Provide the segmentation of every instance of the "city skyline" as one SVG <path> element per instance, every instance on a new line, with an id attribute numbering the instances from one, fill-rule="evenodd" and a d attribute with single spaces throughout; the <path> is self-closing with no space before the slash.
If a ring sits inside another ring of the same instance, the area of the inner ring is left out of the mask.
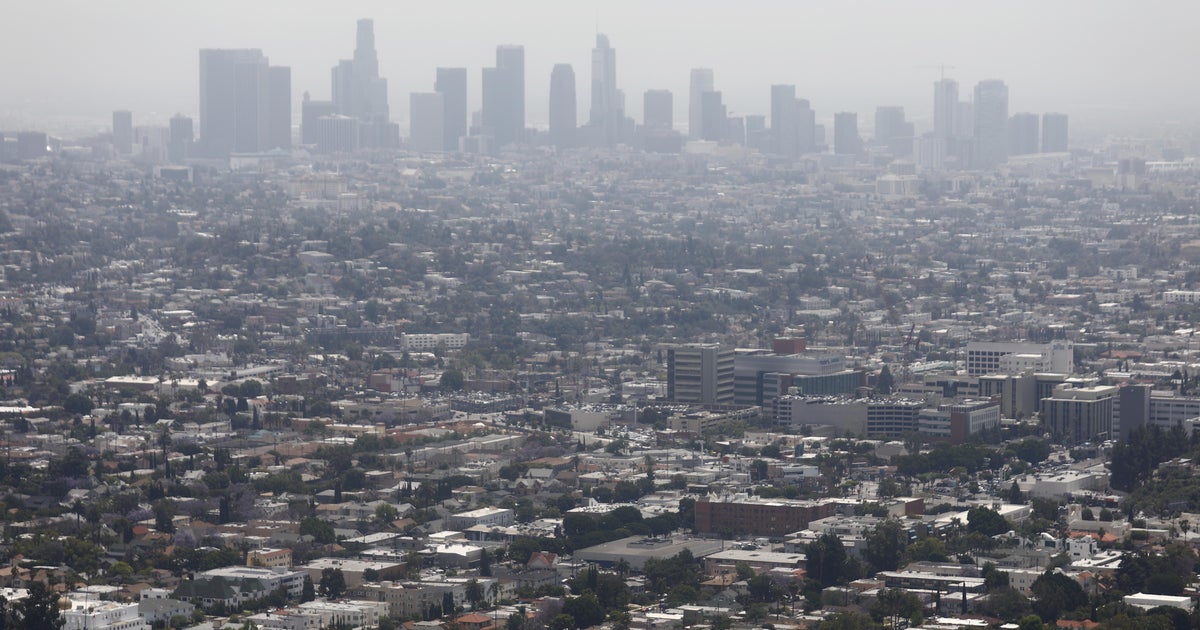
<path id="1" fill-rule="evenodd" d="M 854 12 L 824 4 L 784 7 L 753 2 L 726 16 L 714 2 L 691 3 L 685 16 L 664 7 L 638 7 L 619 2 L 595 14 L 532 2 L 521 15 L 540 15 L 562 27 L 547 35 L 539 20 L 516 20 L 485 4 L 466 3 L 473 20 L 439 20 L 439 9 L 427 8 L 399 17 L 384 4 L 364 3 L 294 12 L 285 31 L 259 16 L 292 8 L 275 2 L 255 3 L 230 20 L 234 5 L 217 2 L 207 16 L 164 10 L 153 3 L 127 2 L 106 13 L 84 4 L 51 3 L 49 9 L 22 5 L 15 15 L 18 34 L 4 43 L 7 70 L 10 86 L 0 104 L 7 127 L 21 127 L 20 121 L 83 121 L 82 127 L 102 128 L 113 110 L 133 110 L 138 122 L 164 123 L 175 113 L 196 116 L 195 51 L 201 48 L 259 48 L 275 63 L 292 68 L 293 119 L 303 92 L 328 100 L 328 67 L 344 57 L 354 20 L 375 19 L 379 75 L 387 78 L 392 120 L 408 122 L 409 93 L 431 91 L 436 67 L 468 67 L 468 110 L 480 110 L 480 69 L 489 65 L 495 46 L 510 43 L 526 48 L 527 124 L 544 129 L 547 123 L 550 69 L 561 62 L 588 69 L 596 33 L 606 34 L 617 53 L 618 86 L 627 96 L 627 115 L 642 121 L 641 95 L 648 89 L 671 89 L 677 128 L 687 117 L 687 86 L 690 68 L 711 67 L 731 116 L 769 113 L 771 84 L 797 84 L 797 97 L 809 100 L 823 122 L 837 111 L 855 111 L 868 122 L 876 105 L 901 105 L 922 128 L 932 127 L 931 84 L 942 76 L 957 78 L 964 92 L 981 79 L 1003 79 L 1012 89 L 1011 111 L 1069 111 L 1075 129 L 1116 119 L 1152 116 L 1167 120 L 1195 109 L 1197 87 L 1174 79 L 1167 62 L 1192 50 L 1186 39 L 1170 37 L 1170 30 L 1199 11 L 1191 6 L 1167 6 L 1140 12 L 1117 26 L 1102 19 L 1103 6 L 1068 3 L 1038 8 L 1037 20 L 1021 20 L 1026 3 L 972 5 L 970 10 L 939 2 L 916 9 L 870 2 Z M 67 42 L 29 62 L 18 51 L 32 45 L 24 32 L 58 32 L 61 40 L 92 46 L 87 56 L 71 55 Z M 112 37 L 97 43 L 95 31 L 79 32 L 77 24 L 56 22 L 63 4 Z M 1119 52 L 1150 36 L 1148 22 L 1173 16 L 1125 66 Z M 590 76 L 577 86 L 579 102 L 591 103 Z M 834 33 L 857 33 L 834 49 Z M 978 21 L 989 28 L 972 32 Z M 768 8 L 780 18 L 767 20 Z M 658 28 L 670 20 L 677 28 Z"/>

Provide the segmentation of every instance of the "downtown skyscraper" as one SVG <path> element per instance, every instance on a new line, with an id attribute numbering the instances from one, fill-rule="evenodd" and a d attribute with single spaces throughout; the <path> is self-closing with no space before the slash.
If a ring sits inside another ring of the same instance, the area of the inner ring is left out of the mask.
<path id="1" fill-rule="evenodd" d="M 549 118 L 549 134 L 551 144 L 558 148 L 570 148 L 576 145 L 577 107 L 575 75 L 571 64 L 558 64 L 553 67 L 550 82 Z"/>
<path id="2" fill-rule="evenodd" d="M 983 80 L 976 85 L 974 93 L 974 123 L 972 168 L 990 169 L 999 166 L 1007 160 L 1009 140 L 1007 129 L 1009 117 L 1008 110 L 1008 88 L 1002 80 Z"/>
<path id="3" fill-rule="evenodd" d="M 1068 115 L 1063 113 L 1046 113 L 1042 115 L 1041 130 L 1041 151 L 1045 153 L 1065 152 L 1069 151 L 1068 132 Z"/>
<path id="4" fill-rule="evenodd" d="M 624 116 L 623 98 L 617 88 L 616 73 L 616 51 L 612 48 L 606 35 L 597 33 L 596 44 L 592 51 L 591 107 L 588 125 L 597 136 L 600 145 L 613 147 L 620 139 L 620 133 Z"/>
<path id="5" fill-rule="evenodd" d="M 200 144 L 202 156 L 222 159 L 232 153 L 251 153 L 290 147 L 290 70 L 283 67 L 271 67 L 260 49 L 201 49 L 200 54 Z M 285 123 L 288 129 L 286 141 L 280 134 L 279 130 Z M 286 115 L 286 123 L 278 120 Z"/>
<path id="6" fill-rule="evenodd" d="M 482 73 L 483 101 L 481 116 L 485 132 L 493 137 L 496 149 L 523 140 L 525 121 L 525 86 L 524 47 L 517 45 L 500 45 L 496 51 L 496 67 L 484 68 Z"/>
<path id="7" fill-rule="evenodd" d="M 688 135 L 690 139 L 697 140 L 702 138 L 704 125 L 703 94 L 714 91 L 714 78 L 713 71 L 708 68 L 696 68 L 691 70 L 689 90 L 689 120 Z"/>
<path id="8" fill-rule="evenodd" d="M 467 82 L 467 68 L 438 67 L 436 73 L 435 91 L 443 95 L 443 138 L 444 150 L 453 152 L 458 150 L 460 138 L 467 135 L 468 129 Z"/>
<path id="9" fill-rule="evenodd" d="M 390 122 L 386 79 L 379 76 L 379 67 L 375 44 L 373 19 L 361 19 L 357 21 L 356 45 L 352 59 L 342 60 L 332 69 L 332 98 L 335 114 L 358 120 L 359 146 L 371 148 L 392 148 L 398 145 L 398 127 Z"/>

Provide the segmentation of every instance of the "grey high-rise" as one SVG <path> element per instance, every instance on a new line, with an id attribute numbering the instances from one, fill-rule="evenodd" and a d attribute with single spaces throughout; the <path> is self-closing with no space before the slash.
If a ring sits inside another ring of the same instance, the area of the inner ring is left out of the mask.
<path id="1" fill-rule="evenodd" d="M 903 107 L 895 106 L 881 106 L 876 109 L 875 120 L 875 143 L 886 147 L 896 157 L 906 156 L 912 153 L 914 130 L 913 124 L 907 121 Z"/>
<path id="2" fill-rule="evenodd" d="M 268 96 L 267 149 L 290 149 L 292 145 L 292 137 L 291 74 L 289 67 L 271 66 L 268 71 Z"/>
<path id="3" fill-rule="evenodd" d="M 357 118 L 361 121 L 388 120 L 390 114 L 387 99 L 387 81 L 379 76 L 379 69 L 372 19 L 361 19 L 357 21 L 356 45 L 352 59 L 340 61 L 332 70 L 333 101 L 338 114 Z"/>
<path id="4" fill-rule="evenodd" d="M 661 89 L 648 90 L 644 93 L 643 112 L 644 126 L 648 129 L 659 131 L 668 131 L 673 129 L 673 95 L 669 90 Z"/>
<path id="5" fill-rule="evenodd" d="M 169 124 L 168 157 L 170 161 L 178 163 L 184 161 L 191 155 L 194 138 L 194 127 L 192 118 L 177 114 L 170 119 Z"/>
<path id="6" fill-rule="evenodd" d="M 784 156 L 794 158 L 800 154 L 799 142 L 800 138 L 799 129 L 799 110 L 797 106 L 795 85 L 771 85 L 771 130 L 772 148 L 774 152 Z"/>
<path id="7" fill-rule="evenodd" d="M 132 112 L 125 110 L 119 110 L 112 113 L 112 123 L 113 145 L 116 152 L 121 155 L 130 155 L 132 151 L 134 136 L 132 117 Z"/>
<path id="8" fill-rule="evenodd" d="M 817 142 L 817 131 L 815 119 L 815 113 L 807 99 L 797 99 L 795 104 L 798 138 L 797 145 L 799 154 L 811 153 L 816 150 Z"/>
<path id="9" fill-rule="evenodd" d="M 379 76 L 379 67 L 372 19 L 361 19 L 357 22 L 356 45 L 352 59 L 342 60 L 331 70 L 332 88 L 332 100 L 337 114 L 359 120 L 360 144 L 365 147 L 387 148 L 395 145 L 398 129 L 391 123 L 386 79 Z"/>
<path id="10" fill-rule="evenodd" d="M 729 131 L 726 107 L 723 102 L 723 97 L 721 91 L 708 91 L 701 94 L 700 105 L 700 111 L 702 115 L 700 122 L 700 139 L 707 141 L 714 141 L 719 142 L 726 139 Z"/>
<path id="11" fill-rule="evenodd" d="M 617 87 L 616 74 L 616 52 L 610 45 L 607 36 L 603 34 L 596 34 L 596 45 L 592 51 L 591 104 L 589 125 L 599 131 L 603 144 L 610 147 L 617 143 L 624 116 L 623 107 Z"/>
<path id="12" fill-rule="evenodd" d="M 202 49 L 200 53 L 200 125 L 202 153 L 209 157 L 226 157 L 232 152 L 255 152 L 269 149 L 270 92 L 270 71 L 267 58 L 257 49 Z"/>
<path id="13" fill-rule="evenodd" d="M 444 107 L 443 120 L 444 125 L 443 138 L 445 151 L 458 151 L 460 137 L 467 136 L 468 124 L 467 93 L 467 68 L 438 68 L 436 77 L 435 90 L 443 95 L 443 103 Z"/>
<path id="14" fill-rule="evenodd" d="M 1008 150 L 1008 155 L 1016 155 L 1033 154 L 1039 152 L 1039 116 L 1032 113 L 1017 113 L 1010 118 L 1008 124 L 1009 145 Z"/>
<path id="15" fill-rule="evenodd" d="M 688 136 L 694 140 L 703 138 L 703 122 L 704 118 L 703 107 L 703 94 L 714 91 L 714 78 L 712 69 L 706 68 L 691 69 L 689 92 L 689 119 Z"/>
<path id="16" fill-rule="evenodd" d="M 1007 129 L 1008 119 L 1008 88 L 1002 80 L 985 80 L 976 84 L 974 103 L 973 168 L 987 169 L 994 168 L 1004 163 L 1007 159 L 1008 139 Z"/>
<path id="17" fill-rule="evenodd" d="M 496 147 L 502 147 L 522 139 L 525 123 L 524 50 L 522 46 L 503 45 L 496 48 L 496 67 L 483 69 L 483 99 L 482 118 L 483 126 L 493 135 Z"/>
<path id="18" fill-rule="evenodd" d="M 857 124 L 857 114 L 853 112 L 837 112 L 834 118 L 834 153 L 844 155 L 859 155 L 862 151 L 862 143 Z"/>
<path id="19" fill-rule="evenodd" d="M 734 400 L 734 378 L 735 356 L 733 348 L 724 348 L 717 344 L 684 344 L 669 348 L 667 352 L 668 398 L 674 401 L 701 404 L 732 404 Z"/>
<path id="20" fill-rule="evenodd" d="M 577 105 L 575 75 L 571 64 L 558 64 L 553 67 L 550 82 L 549 121 L 549 133 L 551 144 L 559 148 L 568 148 L 576 145 Z M 593 116 L 595 113 L 595 101 L 593 97 Z"/>
<path id="21" fill-rule="evenodd" d="M 410 146 L 413 150 L 421 152 L 437 152 L 445 150 L 446 144 L 443 137 L 445 127 L 443 117 L 445 112 L 444 99 L 444 94 L 437 92 L 430 93 L 411 93 L 410 98 Z"/>
<path id="22" fill-rule="evenodd" d="M 1068 115 L 1061 113 L 1045 113 L 1042 118 L 1042 129 L 1041 134 L 1042 142 L 1041 151 L 1046 153 L 1065 152 L 1069 151 L 1068 130 Z"/>
<path id="23" fill-rule="evenodd" d="M 301 114 L 301 142 L 305 145 L 314 145 L 318 143 L 318 122 L 321 118 L 337 114 L 332 100 L 313 101 L 306 91 L 303 96 Z"/>

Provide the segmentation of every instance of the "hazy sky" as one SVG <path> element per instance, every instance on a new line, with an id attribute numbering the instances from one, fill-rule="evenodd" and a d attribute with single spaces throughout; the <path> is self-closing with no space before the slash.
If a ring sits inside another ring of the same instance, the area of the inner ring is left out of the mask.
<path id="1" fill-rule="evenodd" d="M 381 74 L 388 78 L 392 118 L 406 126 L 410 91 L 431 91 L 437 66 L 467 66 L 472 111 L 479 106 L 480 68 L 492 65 L 497 43 L 524 44 L 526 52 L 527 119 L 532 126 L 544 125 L 550 72 L 554 63 L 573 63 L 576 72 L 580 122 L 586 122 L 590 87 L 590 51 L 598 27 L 617 50 L 618 86 L 625 91 L 628 113 L 640 121 L 642 92 L 653 87 L 674 91 L 677 124 L 686 120 L 688 70 L 710 66 L 731 114 L 769 113 L 769 84 L 792 83 L 825 120 L 836 111 L 858 111 L 861 128 L 870 129 L 876 105 L 902 105 L 919 125 L 931 117 L 932 83 L 945 63 L 965 100 L 978 79 L 1002 78 L 1010 85 L 1010 111 L 1068 111 L 1075 124 L 1137 116 L 1156 120 L 1193 119 L 1200 108 L 1200 86 L 1191 67 L 1200 54 L 1194 26 L 1200 22 L 1200 1 L 976 1 L 624 0 L 586 3 L 573 0 L 367 1 L 205 0 L 193 3 L 164 0 L 4 0 L 4 34 L 0 38 L 0 122 L 5 125 L 81 121 L 105 129 L 112 109 L 133 109 L 136 124 L 165 120 L 177 112 L 196 114 L 199 48 L 260 47 L 274 64 L 291 66 L 296 111 L 304 90 L 321 100 L 329 97 L 331 66 L 353 53 L 356 19 L 374 17 Z"/>

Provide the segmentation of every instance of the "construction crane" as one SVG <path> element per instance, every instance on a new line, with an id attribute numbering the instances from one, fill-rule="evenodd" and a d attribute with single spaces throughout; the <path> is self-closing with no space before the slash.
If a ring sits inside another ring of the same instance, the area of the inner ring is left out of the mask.
<path id="1" fill-rule="evenodd" d="M 924 69 L 938 69 L 940 73 L 940 77 L 943 81 L 945 78 L 945 69 L 957 69 L 957 66 L 942 64 L 936 65 L 923 65 L 917 67 Z"/>

